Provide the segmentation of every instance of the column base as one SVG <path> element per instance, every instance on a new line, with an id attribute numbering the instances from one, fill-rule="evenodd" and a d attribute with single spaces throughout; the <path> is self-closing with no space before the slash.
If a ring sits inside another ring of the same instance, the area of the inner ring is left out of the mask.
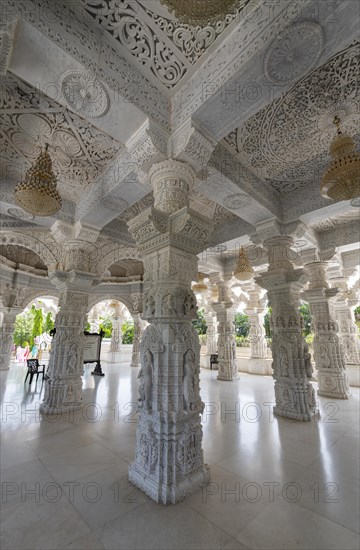
<path id="1" fill-rule="evenodd" d="M 346 372 L 332 371 L 329 369 L 325 370 L 318 370 L 317 377 L 319 387 L 317 392 L 319 396 L 329 397 L 337 399 L 349 399 L 351 396 L 350 392 L 349 381 Z"/>
<path id="2" fill-rule="evenodd" d="M 228 363 L 224 363 L 220 361 L 218 365 L 218 373 L 217 378 L 218 380 L 227 381 L 233 381 L 233 380 L 238 378 L 239 375 L 236 364 L 236 371 L 233 366 L 233 365 Z"/>
<path id="3" fill-rule="evenodd" d="M 82 405 L 82 381 L 80 377 L 76 378 L 64 378 L 58 379 L 48 378 L 46 382 L 44 400 L 40 407 L 41 412 L 48 415 L 59 414 L 75 411 L 81 409 Z"/>
<path id="4" fill-rule="evenodd" d="M 82 403 L 78 403 L 78 404 L 67 406 L 66 405 L 60 406 L 54 406 L 42 404 L 40 406 L 40 412 L 44 415 L 55 415 L 69 413 L 80 410 L 82 407 Z"/>
<path id="5" fill-rule="evenodd" d="M 274 406 L 273 411 L 274 415 L 283 417 L 295 420 L 307 422 L 312 420 L 315 419 L 320 416 L 318 411 L 312 411 L 308 413 L 304 412 L 287 411 L 283 408 L 285 407 Z"/>
<path id="6" fill-rule="evenodd" d="M 204 484 L 208 482 L 210 478 L 210 474 L 208 466 L 206 465 L 199 471 L 180 482 L 176 484 L 167 484 L 159 483 L 138 469 L 134 463 L 129 466 L 128 479 L 154 501 L 165 505 L 172 504 L 179 502 L 198 491 Z"/>
<path id="7" fill-rule="evenodd" d="M 286 379 L 275 381 L 275 394 L 276 404 L 273 409 L 275 415 L 295 420 L 304 421 L 310 421 L 320 415 L 316 405 L 314 388 L 312 386 L 309 382 L 299 380 L 291 383 Z"/>

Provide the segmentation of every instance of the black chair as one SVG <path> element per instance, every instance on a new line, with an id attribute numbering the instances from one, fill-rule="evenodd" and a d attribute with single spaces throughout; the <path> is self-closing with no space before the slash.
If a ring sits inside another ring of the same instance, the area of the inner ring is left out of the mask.
<path id="1" fill-rule="evenodd" d="M 213 364 L 218 364 L 218 354 L 211 354 L 210 357 L 210 370 L 214 369 L 213 368 Z"/>
<path id="2" fill-rule="evenodd" d="M 27 365 L 28 371 L 25 380 L 24 384 L 30 374 L 30 378 L 29 385 L 31 385 L 33 377 L 36 373 L 36 382 L 37 382 L 39 374 L 42 374 L 42 377 L 44 381 L 45 371 L 45 365 L 39 365 L 38 359 L 28 359 L 27 361 Z"/>

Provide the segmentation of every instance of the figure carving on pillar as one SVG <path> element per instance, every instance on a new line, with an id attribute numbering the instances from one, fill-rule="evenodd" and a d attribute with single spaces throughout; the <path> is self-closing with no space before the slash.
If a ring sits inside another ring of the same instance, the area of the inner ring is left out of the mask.
<path id="1" fill-rule="evenodd" d="M 150 350 L 148 348 L 144 353 L 144 357 L 142 366 L 140 371 L 138 377 L 140 381 L 139 392 L 140 396 L 140 400 L 147 410 L 152 410 L 152 396 L 153 374 L 153 356 Z"/>
<path id="2" fill-rule="evenodd" d="M 174 312 L 174 302 L 173 297 L 171 294 L 167 294 L 163 297 L 162 302 L 162 314 L 168 316 L 168 315 L 172 315 Z"/>
<path id="3" fill-rule="evenodd" d="M 184 358 L 184 363 L 183 386 L 184 406 L 184 410 L 193 410 L 196 399 L 195 390 L 195 357 L 193 351 L 190 349 L 185 352 Z"/>
<path id="4" fill-rule="evenodd" d="M 194 297 L 190 295 L 187 295 L 184 300 L 183 311 L 185 316 L 192 314 L 196 307 L 196 303 Z"/>
<path id="5" fill-rule="evenodd" d="M 280 351 L 279 353 L 280 357 L 279 361 L 280 365 L 280 376 L 287 377 L 288 375 L 289 364 L 287 351 L 284 347 L 280 347 Z"/>
<path id="6" fill-rule="evenodd" d="M 155 301 L 153 297 L 151 296 L 149 296 L 146 301 L 145 304 L 145 317 L 153 316 L 155 313 Z"/>

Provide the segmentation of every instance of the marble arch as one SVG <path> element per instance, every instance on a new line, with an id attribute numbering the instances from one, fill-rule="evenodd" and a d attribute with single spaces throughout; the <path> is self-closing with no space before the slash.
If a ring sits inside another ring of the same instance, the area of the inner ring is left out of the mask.
<path id="1" fill-rule="evenodd" d="M 40 235 L 35 237 L 31 232 L 25 233 L 14 231 L 2 231 L 0 238 L 0 244 L 7 245 L 18 245 L 31 250 L 37 254 L 48 268 L 56 266 L 60 258 L 50 250 L 51 241 L 54 240 L 49 236 L 45 236 L 46 243 L 41 239 Z M 52 244 L 56 245 L 55 240 Z"/>
<path id="2" fill-rule="evenodd" d="M 100 255 L 97 261 L 95 268 L 96 273 L 103 274 L 110 267 L 115 263 L 122 260 L 127 259 L 141 260 L 140 256 L 136 249 L 131 247 L 122 247 L 116 246 L 110 251 L 106 247 L 102 256 Z"/>
<path id="3" fill-rule="evenodd" d="M 102 302 L 109 300 L 114 300 L 118 301 L 127 307 L 130 313 L 133 311 L 133 301 L 131 297 L 125 296 L 117 296 L 117 295 L 113 293 L 108 293 L 110 294 L 101 295 L 97 295 L 90 297 L 89 302 L 88 313 L 93 307 Z"/>
<path id="4" fill-rule="evenodd" d="M 24 295 L 19 305 L 25 309 L 29 304 L 39 298 L 49 298 L 56 299 L 58 302 L 59 297 L 57 292 L 55 290 L 51 292 L 46 292 L 39 290 L 32 290 L 30 291 Z"/>

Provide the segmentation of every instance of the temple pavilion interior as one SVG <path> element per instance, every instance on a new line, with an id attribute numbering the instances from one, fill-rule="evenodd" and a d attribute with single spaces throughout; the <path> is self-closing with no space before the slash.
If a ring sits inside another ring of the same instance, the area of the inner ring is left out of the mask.
<path id="1" fill-rule="evenodd" d="M 153 550 L 311 550 L 359 548 L 360 245 L 360 3 L 350 0 L 2 0 L 0 23 L 0 243 L 1 549 Z"/>

